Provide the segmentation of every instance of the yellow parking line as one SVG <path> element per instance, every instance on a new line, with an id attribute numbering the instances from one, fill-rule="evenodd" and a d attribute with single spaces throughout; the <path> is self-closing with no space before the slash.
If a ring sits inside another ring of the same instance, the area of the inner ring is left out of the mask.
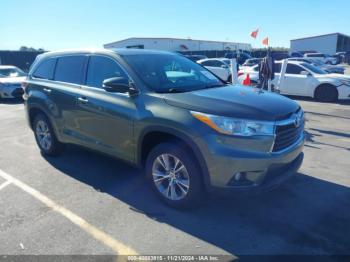
<path id="1" fill-rule="evenodd" d="M 125 245 L 111 236 L 92 225 L 85 220 L 66 208 L 56 203 L 52 200 L 35 189 L 8 174 L 1 170 L 0 171 L 0 177 L 1 177 L 8 181 L 4 183 L 12 183 L 35 198 L 37 199 L 50 208 L 65 217 L 73 223 L 89 234 L 97 240 L 101 242 L 105 245 L 111 248 L 116 254 L 121 255 L 137 255 L 137 252 L 131 248 Z"/>
<path id="2" fill-rule="evenodd" d="M 0 191 L 6 187 L 7 186 L 11 184 L 11 182 L 9 181 L 8 181 L 4 182 L 4 183 L 0 185 Z"/>

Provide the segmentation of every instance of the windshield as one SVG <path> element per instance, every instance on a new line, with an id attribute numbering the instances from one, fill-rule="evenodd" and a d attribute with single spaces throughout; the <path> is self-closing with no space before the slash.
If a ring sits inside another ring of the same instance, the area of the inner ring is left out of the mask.
<path id="1" fill-rule="evenodd" d="M 3 68 L 5 69 L 0 69 L 0 77 L 17 77 L 26 76 L 26 75 L 23 71 L 18 68 Z"/>
<path id="2" fill-rule="evenodd" d="M 306 68 L 312 72 L 316 74 L 327 74 L 327 72 L 313 65 L 306 63 L 302 63 L 301 65 Z"/>
<path id="3" fill-rule="evenodd" d="M 138 54 L 139 55 L 124 55 L 123 57 L 128 64 L 132 67 L 137 74 L 149 88 L 156 92 L 162 93 L 175 92 L 185 92 L 207 88 L 222 86 L 226 84 L 209 71 L 201 66 L 179 55 L 167 54 L 146 54 L 142 55 Z"/>

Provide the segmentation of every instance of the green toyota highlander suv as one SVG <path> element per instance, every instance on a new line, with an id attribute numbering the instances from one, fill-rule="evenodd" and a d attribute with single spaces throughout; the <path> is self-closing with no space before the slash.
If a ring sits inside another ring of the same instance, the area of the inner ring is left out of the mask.
<path id="1" fill-rule="evenodd" d="M 27 79 L 23 84 L 27 117 L 39 147 L 44 155 L 56 155 L 62 151 L 64 144 L 75 144 L 119 158 L 143 169 L 155 193 L 164 201 L 173 207 L 184 208 L 200 203 L 206 194 L 214 189 L 234 191 L 262 191 L 276 186 L 296 173 L 303 160 L 304 130 L 304 112 L 297 103 L 280 95 L 266 92 L 254 88 L 232 85 L 221 80 L 203 67 L 178 54 L 158 51 L 125 49 L 117 50 L 88 50 L 51 52 L 40 55 L 33 65 Z"/>

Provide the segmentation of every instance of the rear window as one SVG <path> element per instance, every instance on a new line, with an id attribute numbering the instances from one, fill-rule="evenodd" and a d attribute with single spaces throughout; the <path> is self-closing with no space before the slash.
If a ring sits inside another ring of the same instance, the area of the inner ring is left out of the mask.
<path id="1" fill-rule="evenodd" d="M 56 62 L 57 59 L 53 58 L 49 58 L 51 59 L 44 60 L 37 68 L 34 72 L 33 75 L 33 77 L 37 78 L 46 79 L 52 80 L 53 78 L 54 70 Z"/>
<path id="2" fill-rule="evenodd" d="M 86 59 L 86 56 L 66 56 L 64 57 L 59 57 L 57 63 L 55 73 L 55 80 L 58 81 L 76 84 L 83 84 L 83 72 Z"/>

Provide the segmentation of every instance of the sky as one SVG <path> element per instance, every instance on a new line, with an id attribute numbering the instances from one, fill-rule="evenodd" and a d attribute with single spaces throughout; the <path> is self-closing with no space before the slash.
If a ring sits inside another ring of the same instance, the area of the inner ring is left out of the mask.
<path id="1" fill-rule="evenodd" d="M 290 40 L 303 37 L 338 32 L 350 35 L 350 0 L 344 0 L 251 0 L 115 0 L 0 0 L 0 50 L 18 50 L 21 46 L 25 46 L 50 50 L 89 47 L 101 47 L 105 44 L 131 37 L 170 37 L 250 43 L 256 48 L 262 47 L 261 40 L 269 36 L 270 46 L 289 47 Z M 258 27 L 260 31 L 257 40 L 250 37 L 250 33 Z"/>

